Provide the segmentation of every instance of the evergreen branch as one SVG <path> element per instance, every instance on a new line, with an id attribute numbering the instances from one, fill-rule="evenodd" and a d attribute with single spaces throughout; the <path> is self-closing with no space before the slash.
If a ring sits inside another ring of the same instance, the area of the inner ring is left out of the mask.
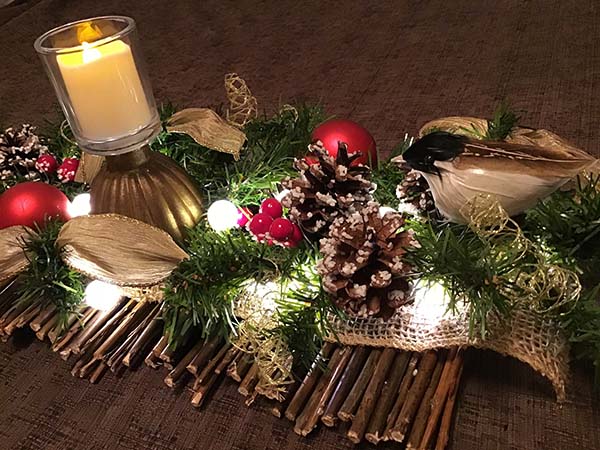
<path id="1" fill-rule="evenodd" d="M 516 114 L 511 111 L 506 103 L 502 102 L 497 108 L 494 113 L 494 116 L 492 120 L 488 120 L 488 128 L 485 137 L 486 140 L 499 141 L 505 140 L 516 126 L 520 118 Z"/>
<path id="2" fill-rule="evenodd" d="M 65 326 L 70 315 L 77 312 L 83 300 L 84 294 L 84 277 L 79 273 L 69 268 L 62 260 L 60 256 L 60 249 L 56 247 L 55 242 L 62 225 L 60 221 L 51 221 L 42 229 L 29 235 L 22 243 L 23 249 L 29 260 L 29 268 L 18 277 L 18 300 L 27 304 L 38 303 L 45 305 L 52 304 L 56 306 L 60 319 L 60 325 Z"/>

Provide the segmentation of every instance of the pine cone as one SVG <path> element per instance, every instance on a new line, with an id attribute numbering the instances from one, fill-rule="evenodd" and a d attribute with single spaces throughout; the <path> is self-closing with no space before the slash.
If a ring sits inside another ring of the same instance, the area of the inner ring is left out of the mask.
<path id="1" fill-rule="evenodd" d="M 289 209 L 289 217 L 308 233 L 320 233 L 325 234 L 333 221 L 363 207 L 372 199 L 372 193 L 375 186 L 370 180 L 370 169 L 363 165 L 350 166 L 356 158 L 360 157 L 360 152 L 349 156 L 346 144 L 340 142 L 338 152 L 335 159 L 328 154 L 321 141 L 317 141 L 309 146 L 309 151 L 318 158 L 317 162 L 310 164 L 304 159 L 296 160 L 295 167 L 301 174 L 300 178 L 283 180 L 282 185 L 291 192 L 282 200 L 282 204 Z"/>
<path id="2" fill-rule="evenodd" d="M 34 133 L 35 128 L 28 124 L 23 124 L 20 129 L 16 130 L 12 128 L 6 129 L 3 134 L 0 134 L 0 180 L 4 181 L 11 178 L 22 177 L 31 180 L 38 179 L 39 173 L 36 169 L 35 164 L 39 156 L 47 152 L 48 148 L 40 142 L 39 137 Z"/>
<path id="3" fill-rule="evenodd" d="M 433 197 L 429 186 L 425 178 L 422 174 L 414 170 L 410 170 L 406 175 L 403 181 L 397 186 L 396 193 L 397 197 L 400 201 L 401 205 L 399 209 L 402 210 L 407 205 L 413 208 L 415 213 L 424 215 L 433 216 L 437 214 Z"/>
<path id="4" fill-rule="evenodd" d="M 321 240 L 320 250 L 324 258 L 318 265 L 318 271 L 323 277 L 323 288 L 330 294 L 335 304 L 350 313 L 359 317 L 374 316 L 389 318 L 397 308 L 411 301 L 410 288 L 407 275 L 412 268 L 402 260 L 408 246 L 416 244 L 410 231 L 401 231 L 405 221 L 400 213 L 390 212 L 381 217 L 379 204 L 371 202 L 360 212 L 356 212 L 348 217 L 336 219 L 332 225 L 328 237 Z"/>

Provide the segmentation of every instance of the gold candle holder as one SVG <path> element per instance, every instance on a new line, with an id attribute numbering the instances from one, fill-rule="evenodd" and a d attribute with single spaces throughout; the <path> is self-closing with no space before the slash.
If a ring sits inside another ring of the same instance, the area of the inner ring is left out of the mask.
<path id="1" fill-rule="evenodd" d="M 177 240 L 181 240 L 185 237 L 186 229 L 195 226 L 200 220 L 202 213 L 202 201 L 201 196 L 195 185 L 182 168 L 169 158 L 145 146 L 141 148 L 125 154 L 106 157 L 106 162 L 91 184 L 91 205 L 93 214 L 116 213 L 135 218 L 158 227 L 168 232 Z"/>
<path id="2" fill-rule="evenodd" d="M 200 194 L 194 184 L 177 164 L 165 156 L 150 150 L 148 145 L 160 132 L 161 124 L 140 47 L 134 20 L 123 16 L 103 16 L 75 22 L 58 27 L 45 33 L 36 40 L 35 47 L 43 62 L 77 143 L 86 152 L 106 157 L 106 162 L 94 179 L 91 188 L 92 213 L 116 213 L 129 216 L 164 229 L 177 239 L 184 239 L 186 228 L 193 227 L 199 221 L 202 211 Z"/>

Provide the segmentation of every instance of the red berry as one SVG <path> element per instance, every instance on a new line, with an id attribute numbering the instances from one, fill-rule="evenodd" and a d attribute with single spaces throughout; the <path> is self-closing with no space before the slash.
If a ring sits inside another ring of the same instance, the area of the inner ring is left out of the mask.
<path id="1" fill-rule="evenodd" d="M 303 240 L 303 235 L 301 230 L 299 226 L 298 225 L 294 223 L 293 226 L 293 232 L 289 240 L 295 242 L 293 243 L 298 243 Z"/>
<path id="2" fill-rule="evenodd" d="M 246 226 L 252 217 L 252 214 L 248 208 L 245 207 L 243 208 L 238 209 L 238 217 L 237 224 L 240 228 Z"/>
<path id="3" fill-rule="evenodd" d="M 260 212 L 267 214 L 273 218 L 278 218 L 282 216 L 283 212 L 283 208 L 281 204 L 277 199 L 273 198 L 268 198 L 263 201 L 261 205 Z"/>
<path id="4" fill-rule="evenodd" d="M 264 237 L 270 229 L 273 219 L 270 215 L 264 213 L 260 213 L 255 215 L 249 223 L 248 227 L 251 233 L 255 236 L 260 239 Z"/>
<path id="5" fill-rule="evenodd" d="M 58 168 L 57 173 L 59 180 L 63 183 L 71 182 L 74 181 L 76 173 L 78 169 L 79 164 L 79 160 L 76 158 L 65 158 L 62 163 Z"/>
<path id="6" fill-rule="evenodd" d="M 54 173 L 57 169 L 58 163 L 56 159 L 53 155 L 47 153 L 39 156 L 36 161 L 35 166 L 38 171 L 42 173 L 46 173 L 50 174 Z"/>
<path id="7" fill-rule="evenodd" d="M 270 227 L 269 233 L 272 238 L 278 241 L 285 241 L 289 239 L 292 235 L 294 231 L 293 223 L 287 219 L 283 218 L 276 218 L 272 223 Z"/>

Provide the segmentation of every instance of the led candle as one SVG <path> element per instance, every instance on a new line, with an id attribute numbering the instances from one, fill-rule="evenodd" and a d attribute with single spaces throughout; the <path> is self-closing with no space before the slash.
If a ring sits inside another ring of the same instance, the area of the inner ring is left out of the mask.
<path id="1" fill-rule="evenodd" d="M 58 55 L 57 61 L 74 113 L 82 134 L 90 140 L 99 140 L 112 139 L 134 133 L 140 128 L 152 120 L 153 111 L 148 104 L 130 47 L 120 39 L 97 46 L 82 43 L 82 50 Z"/>

